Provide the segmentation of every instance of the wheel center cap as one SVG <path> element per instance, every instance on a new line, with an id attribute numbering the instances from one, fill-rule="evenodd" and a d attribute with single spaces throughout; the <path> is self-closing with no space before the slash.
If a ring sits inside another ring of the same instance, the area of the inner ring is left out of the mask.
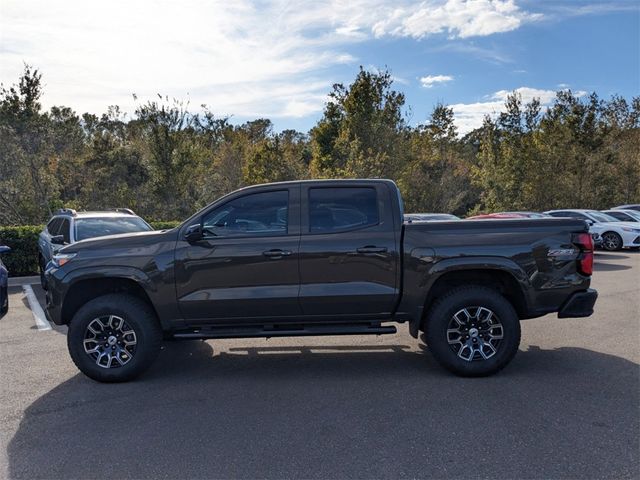
<path id="1" fill-rule="evenodd" d="M 477 328 L 471 328 L 469 331 L 469 335 L 473 338 L 479 337 L 478 336 L 479 332 Z"/>
<path id="2" fill-rule="evenodd" d="M 112 335 L 108 337 L 107 342 L 111 347 L 117 343 L 117 338 L 114 336 Z"/>

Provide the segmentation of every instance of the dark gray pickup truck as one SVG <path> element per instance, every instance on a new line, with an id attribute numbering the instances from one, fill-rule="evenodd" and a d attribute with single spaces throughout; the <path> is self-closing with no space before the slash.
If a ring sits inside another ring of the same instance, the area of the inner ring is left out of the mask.
<path id="1" fill-rule="evenodd" d="M 69 325 L 68 344 L 71 357 L 80 370 L 93 379 L 109 382 L 130 380 L 152 364 L 164 339 L 194 339 L 396 333 L 395 323 L 407 323 L 412 336 L 423 338 L 436 360 L 453 373 L 468 376 L 489 375 L 503 368 L 516 354 L 520 340 L 520 320 L 557 312 L 560 318 L 590 316 L 598 294 L 589 288 L 593 259 L 592 241 L 584 221 L 569 219 L 453 221 L 404 224 L 401 196 L 394 182 L 387 180 L 332 180 L 276 183 L 244 188 L 219 199 L 172 230 L 111 236 L 78 242 L 59 251 L 47 268 L 47 314 L 52 322 Z"/>

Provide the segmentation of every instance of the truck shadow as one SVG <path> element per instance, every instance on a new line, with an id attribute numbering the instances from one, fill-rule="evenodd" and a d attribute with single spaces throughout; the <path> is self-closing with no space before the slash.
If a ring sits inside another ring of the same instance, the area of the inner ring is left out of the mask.
<path id="1" fill-rule="evenodd" d="M 216 355 L 206 342 L 168 343 L 157 364 L 138 381 L 126 384 L 101 385 L 79 374 L 40 397 L 28 408 L 8 446 L 9 478 L 191 478 L 196 477 L 333 478 L 464 477 L 638 477 L 640 376 L 638 364 L 619 357 L 578 348 L 543 350 L 535 346 L 521 352 L 500 375 L 477 379 L 460 379 L 441 370 L 429 355 L 403 345 L 343 347 L 316 346 L 233 349 Z M 473 474 L 461 456 L 461 452 L 474 452 Z"/>
<path id="2" fill-rule="evenodd" d="M 612 263 L 607 263 L 595 262 L 593 266 L 593 271 L 619 271 L 631 269 L 632 267 L 627 265 L 623 265 Z"/>

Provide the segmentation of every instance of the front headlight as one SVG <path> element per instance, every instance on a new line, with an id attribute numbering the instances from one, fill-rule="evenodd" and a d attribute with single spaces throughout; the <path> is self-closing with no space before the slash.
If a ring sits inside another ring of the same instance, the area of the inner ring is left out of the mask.
<path id="1" fill-rule="evenodd" d="M 64 254 L 61 253 L 53 255 L 51 262 L 57 268 L 61 267 L 67 263 L 77 255 L 74 253 Z"/>

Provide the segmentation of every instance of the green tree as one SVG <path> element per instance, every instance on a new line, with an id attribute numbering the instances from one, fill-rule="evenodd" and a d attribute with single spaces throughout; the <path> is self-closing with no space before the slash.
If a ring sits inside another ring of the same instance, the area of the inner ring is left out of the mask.
<path id="1" fill-rule="evenodd" d="M 403 94 L 392 89 L 393 80 L 390 71 L 370 72 L 361 68 L 355 80 L 348 88 L 341 84 L 334 85 L 322 118 L 311 131 L 312 153 L 311 169 L 314 176 L 325 177 L 345 176 L 352 177 L 392 177 L 402 162 L 407 133 L 405 115 L 403 111 L 405 99 Z"/>

